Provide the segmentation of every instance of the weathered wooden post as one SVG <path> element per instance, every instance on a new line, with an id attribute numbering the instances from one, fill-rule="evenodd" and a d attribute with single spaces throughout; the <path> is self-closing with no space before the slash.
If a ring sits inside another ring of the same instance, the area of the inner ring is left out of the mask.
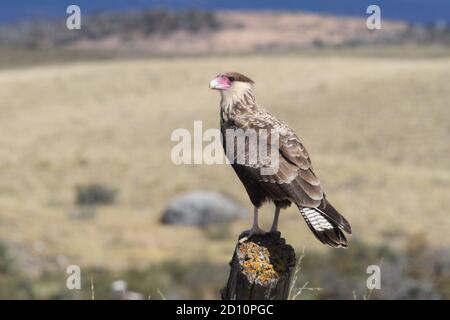
<path id="1" fill-rule="evenodd" d="M 290 245 L 286 244 L 285 239 L 281 238 L 280 232 L 274 232 L 263 235 L 254 236 L 241 244 L 238 240 L 230 265 L 230 272 L 226 287 L 221 290 L 222 299 L 227 300 L 284 300 L 289 298 L 290 285 L 295 271 L 296 258 L 294 249 Z M 240 234 L 239 239 L 243 238 L 246 235 Z"/>

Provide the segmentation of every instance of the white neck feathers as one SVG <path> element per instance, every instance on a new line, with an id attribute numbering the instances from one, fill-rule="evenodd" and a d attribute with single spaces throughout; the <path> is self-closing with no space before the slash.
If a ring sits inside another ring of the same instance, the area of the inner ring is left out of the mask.
<path id="1" fill-rule="evenodd" d="M 240 101 L 254 102 L 253 86 L 250 83 L 237 81 L 236 80 L 230 88 L 221 92 L 221 106 L 222 110 L 228 114 L 232 109 L 235 104 Z"/>

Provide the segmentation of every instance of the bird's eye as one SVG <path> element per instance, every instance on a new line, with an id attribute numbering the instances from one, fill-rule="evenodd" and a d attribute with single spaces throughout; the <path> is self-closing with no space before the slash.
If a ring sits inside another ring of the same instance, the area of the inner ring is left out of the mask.
<path id="1" fill-rule="evenodd" d="M 228 77 L 229 81 L 231 82 L 235 81 L 235 78 L 233 77 Z"/>

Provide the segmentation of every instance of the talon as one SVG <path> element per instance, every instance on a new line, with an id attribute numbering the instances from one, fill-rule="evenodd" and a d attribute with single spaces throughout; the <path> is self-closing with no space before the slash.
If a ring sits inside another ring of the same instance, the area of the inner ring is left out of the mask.
<path id="1" fill-rule="evenodd" d="M 264 235 L 268 232 L 266 232 L 258 227 L 247 230 L 242 233 L 249 233 L 246 236 L 240 239 L 239 238 L 239 243 L 241 243 L 241 244 L 248 240 L 253 236 L 258 235 Z"/>
<path id="2" fill-rule="evenodd" d="M 244 237 L 240 239 L 239 240 L 240 245 L 241 244 L 247 241 L 248 239 L 248 237 Z"/>

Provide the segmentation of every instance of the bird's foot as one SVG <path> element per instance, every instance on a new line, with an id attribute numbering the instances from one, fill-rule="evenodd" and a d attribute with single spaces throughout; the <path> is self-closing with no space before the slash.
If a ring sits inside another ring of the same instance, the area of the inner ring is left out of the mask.
<path id="1" fill-rule="evenodd" d="M 268 233 L 258 227 L 252 227 L 252 229 L 244 231 L 243 234 L 246 234 L 243 238 L 239 239 L 239 243 L 243 243 L 249 240 L 252 236 L 261 235 L 266 235 L 264 234 Z"/>

